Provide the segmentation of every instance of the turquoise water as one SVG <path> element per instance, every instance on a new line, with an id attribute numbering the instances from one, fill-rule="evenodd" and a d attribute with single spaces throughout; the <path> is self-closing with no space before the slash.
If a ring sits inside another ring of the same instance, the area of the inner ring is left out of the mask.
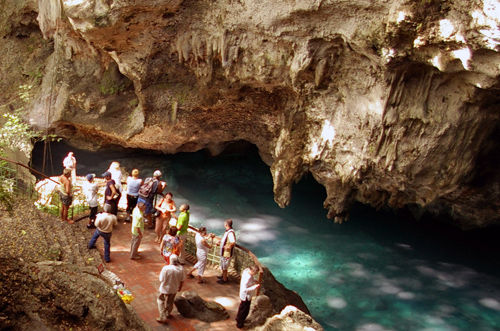
<path id="1" fill-rule="evenodd" d="M 252 250 L 284 286 L 299 292 L 315 319 L 327 330 L 500 330 L 500 276 L 498 259 L 479 250 L 474 250 L 461 234 L 441 228 L 412 223 L 408 217 L 375 211 L 362 205 L 353 206 L 350 220 L 340 226 L 327 219 L 322 204 L 326 194 L 324 189 L 311 178 L 305 178 L 294 187 L 291 205 L 282 210 L 273 202 L 272 181 L 269 169 L 254 152 L 243 155 L 223 155 L 212 159 L 201 153 L 165 156 L 135 155 L 128 152 L 98 155 L 74 150 L 78 160 L 77 173 L 84 175 L 89 172 L 100 174 L 105 171 L 111 162 L 117 160 L 129 170 L 138 167 L 144 177 L 157 168 L 161 169 L 177 204 L 188 202 L 191 206 L 191 223 L 195 226 L 205 225 L 211 232 L 222 234 L 224 218 L 233 218 L 238 242 Z M 54 158 L 62 158 L 69 150 L 62 144 Z M 40 158 L 36 149 L 33 157 L 35 166 Z"/>

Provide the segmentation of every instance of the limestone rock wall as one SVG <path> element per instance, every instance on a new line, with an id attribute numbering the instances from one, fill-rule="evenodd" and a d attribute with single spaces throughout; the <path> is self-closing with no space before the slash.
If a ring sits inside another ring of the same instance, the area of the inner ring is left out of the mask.
<path id="1" fill-rule="evenodd" d="M 308 172 L 325 187 L 328 195 L 324 203 L 330 217 L 339 223 L 348 217 L 348 210 L 355 200 L 378 207 L 410 207 L 418 213 L 427 211 L 448 213 L 463 229 L 498 223 L 499 179 L 496 175 L 499 131 L 498 122 L 500 55 L 499 2 L 495 0 L 418 0 L 414 1 L 332 0 L 142 0 L 5 0 L 0 3 L 0 32 L 3 42 L 0 89 L 2 105 L 19 102 L 20 85 L 30 96 L 28 119 L 37 127 L 45 129 L 88 149 L 123 147 L 157 150 L 167 153 L 205 149 L 216 155 L 232 142 L 246 140 L 256 145 L 272 172 L 276 202 L 284 208 L 292 197 L 292 185 Z"/>

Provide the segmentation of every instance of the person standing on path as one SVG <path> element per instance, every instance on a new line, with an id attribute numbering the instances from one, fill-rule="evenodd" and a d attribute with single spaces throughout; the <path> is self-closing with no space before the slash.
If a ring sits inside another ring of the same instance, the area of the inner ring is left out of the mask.
<path id="1" fill-rule="evenodd" d="M 147 221 L 147 229 L 153 229 L 154 227 L 152 218 L 152 214 L 154 211 L 154 205 L 153 207 L 154 200 L 157 194 L 162 192 L 164 187 L 160 186 L 160 182 L 159 180 L 162 175 L 161 170 L 155 170 L 153 174 L 153 178 L 149 177 L 145 179 L 138 192 L 139 196 L 137 201 L 145 204 L 145 214 Z M 148 188 L 147 191 L 147 196 L 143 191 L 144 188 Z"/>
<path id="2" fill-rule="evenodd" d="M 103 237 L 104 243 L 104 258 L 107 263 L 111 262 L 110 257 L 110 250 L 111 242 L 110 244 L 112 234 L 113 226 L 117 225 L 117 217 L 110 213 L 112 207 L 107 203 L 104 207 L 104 212 L 97 215 L 95 223 L 96 229 L 90 241 L 87 248 L 92 249 L 96 248 L 95 244 L 99 236 Z"/>
<path id="3" fill-rule="evenodd" d="M 133 211 L 132 218 L 132 226 L 131 231 L 132 235 L 130 257 L 131 260 L 137 260 L 141 259 L 138 250 L 143 236 L 144 230 L 144 212 L 146 208 L 146 204 L 139 202 Z"/>
<path id="4" fill-rule="evenodd" d="M 108 171 L 107 171 L 101 175 L 106 180 L 105 199 L 105 204 L 107 204 L 111 205 L 111 212 L 113 215 L 117 215 L 118 209 L 118 203 L 120 195 L 116 188 L 115 183 L 110 172 Z"/>
<path id="5" fill-rule="evenodd" d="M 71 175 L 71 169 L 65 168 L 62 175 L 59 178 L 59 194 L 61 202 L 61 211 L 60 216 L 62 221 L 71 224 L 75 221 L 68 219 L 69 208 L 72 203 L 73 198 L 72 185 L 71 181 L 69 179 Z"/>
<path id="6" fill-rule="evenodd" d="M 107 171 L 111 173 L 111 178 L 115 183 L 115 187 L 118 193 L 121 195 L 122 189 L 122 182 L 123 174 L 120 168 L 120 163 L 116 161 L 113 161 L 110 165 L 109 169 Z"/>
<path id="7" fill-rule="evenodd" d="M 189 213 L 190 206 L 187 204 L 182 204 L 179 208 L 180 213 L 178 217 L 176 226 L 178 230 L 177 234 L 180 240 L 181 244 L 180 263 L 185 265 L 185 248 L 187 236 L 188 226 L 189 228 L 190 211 Z"/>
<path id="8" fill-rule="evenodd" d="M 180 250 L 180 239 L 176 236 L 178 229 L 174 226 L 170 226 L 168 233 L 164 235 L 161 241 L 160 249 L 160 253 L 165 259 L 167 266 L 169 263 L 169 259 L 172 254 L 178 255 Z"/>
<path id="9" fill-rule="evenodd" d="M 227 219 L 224 224 L 226 231 L 224 235 L 220 241 L 219 241 L 218 245 L 220 245 L 220 264 L 222 272 L 222 276 L 217 276 L 218 280 L 217 283 L 222 284 L 228 284 L 228 270 L 231 259 L 233 255 L 234 249 L 236 242 L 236 238 L 235 233 L 233 229 L 233 222 L 231 219 Z"/>
<path id="10" fill-rule="evenodd" d="M 241 301 L 238 310 L 236 317 L 236 325 L 239 329 L 243 328 L 245 320 L 249 313 L 251 304 L 252 292 L 258 288 L 261 284 L 257 284 L 253 276 L 258 273 L 259 269 L 256 265 L 253 265 L 248 268 L 244 270 L 241 277 L 240 286 L 239 296 Z"/>
<path id="11" fill-rule="evenodd" d="M 162 239 L 166 232 L 169 227 L 169 222 L 173 214 L 177 209 L 175 202 L 172 200 L 173 194 L 169 192 L 161 199 L 160 199 L 155 207 L 159 212 L 160 210 L 160 215 L 156 217 L 155 231 L 157 235 L 157 237 L 154 242 L 161 243 Z"/>
<path id="12" fill-rule="evenodd" d="M 98 185 L 94 181 L 95 174 L 88 174 L 86 177 L 87 181 L 83 185 L 83 190 L 85 197 L 90 209 L 89 220 L 88 225 L 87 223 L 87 228 L 95 228 L 95 222 L 99 204 L 98 201 Z"/>
<path id="13" fill-rule="evenodd" d="M 159 318 L 155 318 L 158 323 L 166 324 L 173 308 L 174 300 L 177 293 L 181 291 L 186 277 L 182 266 L 180 265 L 178 256 L 173 253 L 170 257 L 170 261 L 169 265 L 165 265 L 162 269 L 159 276 L 160 285 L 159 289 L 160 293 L 157 299 L 159 314 Z"/>
<path id="14" fill-rule="evenodd" d="M 214 234 L 207 235 L 207 231 L 206 227 L 201 227 L 195 237 L 196 246 L 197 248 L 196 255 L 198 260 L 191 271 L 186 275 L 194 279 L 193 271 L 197 269 L 198 271 L 198 277 L 197 284 L 205 283 L 205 280 L 202 279 L 207 262 L 207 258 L 209 250 L 213 246 L 213 242 Z M 209 244 L 208 239 L 212 239 Z"/>
<path id="15" fill-rule="evenodd" d="M 76 183 L 76 159 L 74 156 L 73 152 L 69 152 L 67 156 L 63 159 L 63 167 L 66 169 L 70 169 L 71 171 L 72 184 L 75 185 Z"/>
<path id="16" fill-rule="evenodd" d="M 138 195 L 139 189 L 142 183 L 142 179 L 139 178 L 139 169 L 133 169 L 131 175 L 127 179 L 127 211 L 126 209 L 127 215 L 125 221 L 129 222 L 131 220 L 131 216 L 132 212 L 136 206 L 138 201 Z"/>

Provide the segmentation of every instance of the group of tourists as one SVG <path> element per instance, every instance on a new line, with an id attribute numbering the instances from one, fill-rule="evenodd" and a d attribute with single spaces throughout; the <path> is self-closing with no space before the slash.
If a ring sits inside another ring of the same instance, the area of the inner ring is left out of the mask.
<path id="1" fill-rule="evenodd" d="M 159 323 L 166 323 L 172 310 L 176 293 L 181 291 L 186 275 L 183 268 L 186 260 L 185 250 L 190 217 L 189 204 L 182 204 L 178 210 L 180 215 L 176 215 L 177 209 L 171 192 L 163 193 L 167 184 L 160 180 L 162 175 L 160 170 L 154 171 L 153 176 L 142 180 L 138 169 L 133 169 L 126 181 L 126 197 L 127 202 L 125 223 L 131 222 L 131 237 L 130 260 L 141 260 L 139 249 L 145 229 L 154 229 L 156 233 L 155 242 L 160 245 L 160 252 L 166 263 L 159 274 L 160 286 L 157 300 L 160 317 L 156 319 Z M 118 162 L 112 162 L 108 170 L 102 174 L 106 184 L 99 184 L 94 181 L 95 174 L 86 175 L 86 181 L 82 186 L 85 197 L 90 209 L 89 219 L 87 227 L 95 230 L 88 244 L 88 249 L 95 249 L 98 238 L 102 237 L 104 241 L 104 259 L 107 263 L 111 262 L 110 251 L 113 227 L 118 224 L 118 203 L 123 193 L 122 184 L 123 175 Z M 228 284 L 228 269 L 234 252 L 236 238 L 231 218 L 224 222 L 225 233 L 219 241 L 213 233 L 208 233 L 206 227 L 201 227 L 195 236 L 197 262 L 186 276 L 195 279 L 193 273 L 197 271 L 197 284 L 207 283 L 203 278 L 209 251 L 214 245 L 220 246 L 220 266 L 223 273 L 218 277 L 217 284 Z M 59 179 L 59 191 L 62 204 L 61 219 L 71 224 L 74 222 L 68 219 L 68 209 L 72 202 L 72 186 L 76 183 L 69 178 L 74 174 L 76 178 L 76 159 L 71 151 L 63 162 L 64 170 Z M 258 287 L 253 277 L 258 271 L 258 266 L 252 266 L 243 272 L 240 285 L 240 296 L 241 302 L 236 319 L 238 328 L 242 328 L 250 308 L 251 292 Z M 105 185 L 103 212 L 97 213 L 99 205 L 98 190 L 100 185 Z"/>

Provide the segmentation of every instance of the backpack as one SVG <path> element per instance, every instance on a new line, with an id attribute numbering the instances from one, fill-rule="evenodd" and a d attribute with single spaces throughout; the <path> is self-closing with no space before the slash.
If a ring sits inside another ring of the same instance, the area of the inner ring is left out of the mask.
<path id="1" fill-rule="evenodd" d="M 150 197 L 153 190 L 154 183 L 157 182 L 154 178 L 150 177 L 149 177 L 145 179 L 144 183 L 140 186 L 138 194 L 139 194 L 139 196 L 146 198 Z"/>

